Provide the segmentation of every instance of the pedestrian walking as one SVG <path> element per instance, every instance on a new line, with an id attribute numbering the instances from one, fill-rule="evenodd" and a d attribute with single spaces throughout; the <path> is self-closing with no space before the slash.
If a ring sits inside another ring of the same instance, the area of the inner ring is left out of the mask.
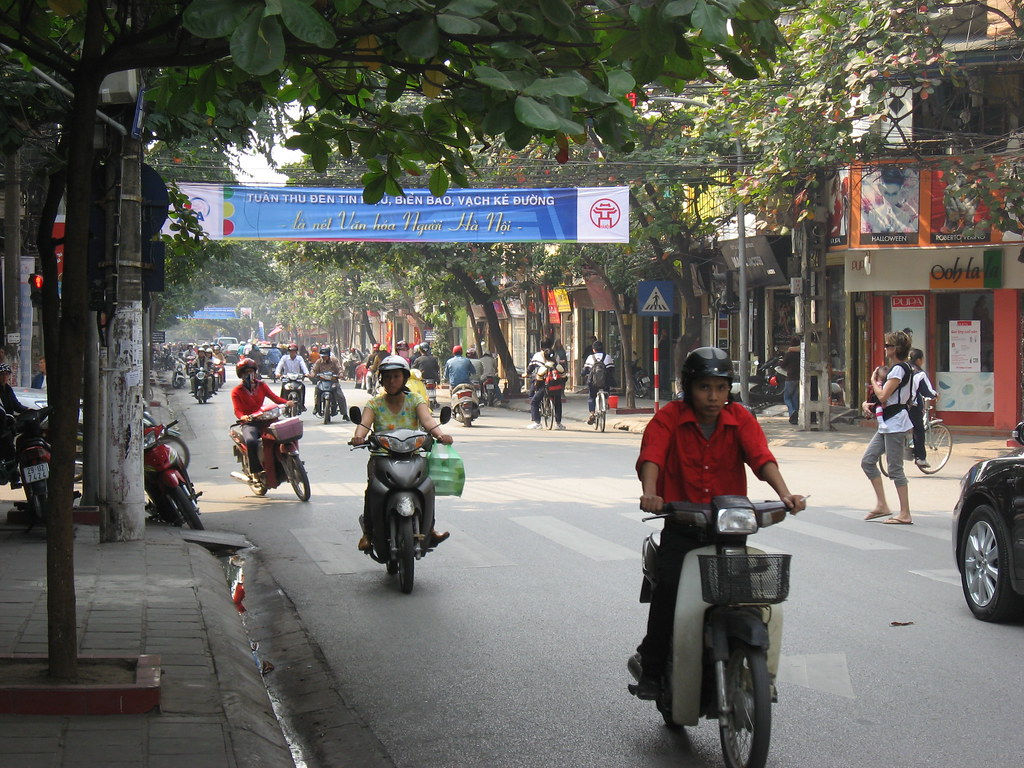
<path id="1" fill-rule="evenodd" d="M 802 338 L 799 334 L 794 334 L 789 341 L 789 345 L 784 353 L 780 366 L 785 374 L 785 381 L 783 387 L 783 400 L 788 410 L 789 422 L 794 425 L 798 422 L 799 402 L 799 384 L 801 355 L 800 346 Z"/>
<path id="2" fill-rule="evenodd" d="M 903 466 L 907 435 L 913 427 L 907 407 L 914 398 L 913 371 L 907 360 L 910 352 L 910 338 L 904 331 L 893 331 L 884 336 L 885 355 L 890 367 L 884 380 L 877 369 L 869 384 L 869 390 L 879 402 L 876 406 L 867 401 L 863 405 L 865 411 L 874 409 L 878 423 L 877 429 L 861 459 L 862 470 L 871 483 L 876 496 L 876 504 L 864 519 L 871 520 L 887 517 L 886 524 L 912 525 L 910 508 L 908 482 Z M 893 481 L 899 501 L 899 512 L 894 517 L 887 503 L 878 462 L 884 450 L 886 457 L 889 477 Z"/>

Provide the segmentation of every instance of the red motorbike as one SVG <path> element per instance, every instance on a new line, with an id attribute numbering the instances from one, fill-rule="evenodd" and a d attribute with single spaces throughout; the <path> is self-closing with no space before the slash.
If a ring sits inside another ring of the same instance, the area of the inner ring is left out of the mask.
<path id="1" fill-rule="evenodd" d="M 250 468 L 248 451 L 242 430 L 243 422 L 237 422 L 229 428 L 229 434 L 234 444 L 234 456 L 242 465 L 243 472 L 232 472 L 230 477 L 249 484 L 256 496 L 264 496 L 269 489 L 276 488 L 286 481 L 290 483 L 299 501 L 308 501 L 311 493 L 309 479 L 303 463 L 299 456 L 298 442 L 304 432 L 300 417 L 282 418 L 282 406 L 275 405 L 263 409 L 248 422 L 260 428 L 263 471 L 262 475 L 254 474 Z"/>
<path id="2" fill-rule="evenodd" d="M 177 526 L 185 524 L 196 530 L 203 530 L 203 525 L 199 516 L 197 500 L 201 493 L 196 492 L 187 471 L 184 459 L 173 443 L 165 442 L 161 439 L 176 421 L 165 426 L 156 424 L 146 426 L 144 430 L 144 485 L 149 500 L 147 510 L 152 518 Z"/>

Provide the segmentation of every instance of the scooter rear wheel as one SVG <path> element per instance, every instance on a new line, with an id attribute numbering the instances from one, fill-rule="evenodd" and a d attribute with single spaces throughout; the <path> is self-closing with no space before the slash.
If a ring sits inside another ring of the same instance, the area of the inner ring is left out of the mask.
<path id="1" fill-rule="evenodd" d="M 398 570 L 400 590 L 405 594 L 409 594 L 413 591 L 415 560 L 413 525 L 412 518 L 403 518 L 398 522 L 397 531 Z"/>
<path id="2" fill-rule="evenodd" d="M 720 726 L 720 738 L 726 765 L 730 768 L 763 768 L 766 762 L 770 743 L 771 719 L 771 691 L 765 651 L 734 639 L 731 644 L 731 650 L 725 671 L 726 704 L 730 710 L 726 724 Z"/>

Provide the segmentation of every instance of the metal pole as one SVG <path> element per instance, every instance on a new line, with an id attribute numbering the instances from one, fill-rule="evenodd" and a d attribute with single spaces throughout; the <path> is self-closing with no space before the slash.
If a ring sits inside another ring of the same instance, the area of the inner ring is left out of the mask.
<path id="1" fill-rule="evenodd" d="M 653 316 L 653 377 L 654 399 L 654 410 L 656 414 L 659 410 L 660 406 L 659 400 L 660 392 L 659 357 L 659 320 L 658 316 Z"/>
<path id="2" fill-rule="evenodd" d="M 749 298 L 747 292 L 746 251 L 745 226 L 745 208 L 744 204 L 740 198 L 736 209 L 738 238 L 737 239 L 738 275 L 739 282 L 738 289 L 740 300 L 739 325 L 740 343 L 739 347 L 740 365 L 740 396 L 743 403 L 749 403 L 749 340 L 748 336 Z M 744 163 L 744 157 L 741 143 L 738 136 L 736 140 L 737 162 L 737 174 Z"/>

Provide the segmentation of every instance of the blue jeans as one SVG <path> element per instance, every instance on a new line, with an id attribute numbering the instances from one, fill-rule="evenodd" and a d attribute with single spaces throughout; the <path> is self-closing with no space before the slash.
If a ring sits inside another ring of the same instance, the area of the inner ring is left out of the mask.
<path id="1" fill-rule="evenodd" d="M 783 392 L 783 400 L 788 410 L 788 414 L 791 416 L 797 413 L 799 408 L 799 381 L 787 379 L 784 383 Z"/>
<path id="2" fill-rule="evenodd" d="M 537 386 L 531 400 L 531 417 L 533 422 L 540 423 L 541 420 L 540 409 L 546 387 L 542 386 Z M 562 419 L 562 397 L 563 391 L 560 389 L 550 393 L 556 423 L 561 425 Z"/>

